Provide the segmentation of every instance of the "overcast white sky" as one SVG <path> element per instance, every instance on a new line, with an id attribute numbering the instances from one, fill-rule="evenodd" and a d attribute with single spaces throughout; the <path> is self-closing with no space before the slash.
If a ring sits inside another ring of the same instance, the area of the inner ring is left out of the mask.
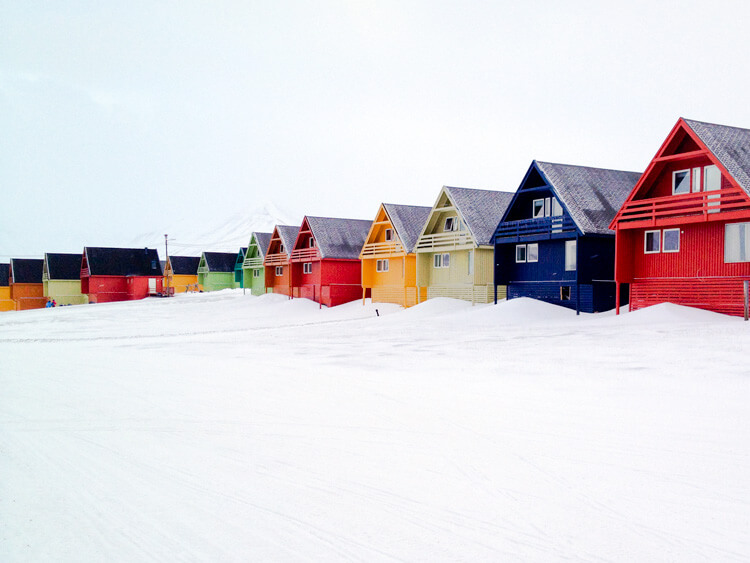
<path id="1" fill-rule="evenodd" d="M 380 202 L 432 205 L 442 184 L 515 191 L 532 159 L 632 170 L 643 170 L 679 116 L 749 128 L 748 73 L 750 2 L 533 2 L 343 1 L 193 2 L 35 2 L 0 0 L 0 259 L 59 251 L 78 251 L 85 245 L 122 245 L 138 234 L 177 224 L 216 225 L 226 216 L 270 200 L 290 214 L 373 218 Z"/>

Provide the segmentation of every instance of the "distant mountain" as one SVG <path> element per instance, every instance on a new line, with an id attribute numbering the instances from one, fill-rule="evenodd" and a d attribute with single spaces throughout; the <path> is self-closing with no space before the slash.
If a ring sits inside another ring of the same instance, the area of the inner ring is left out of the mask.
<path id="1" fill-rule="evenodd" d="M 268 202 L 244 212 L 237 212 L 211 225 L 196 230 L 195 225 L 174 225 L 161 231 L 141 234 L 127 243 L 129 246 L 158 248 L 160 256 L 164 257 L 164 233 L 168 234 L 170 255 L 199 256 L 203 251 L 226 252 L 236 252 L 241 247 L 247 246 L 253 231 L 271 232 L 276 224 L 299 224 L 302 217 L 295 217 L 281 210 L 273 203 Z"/>

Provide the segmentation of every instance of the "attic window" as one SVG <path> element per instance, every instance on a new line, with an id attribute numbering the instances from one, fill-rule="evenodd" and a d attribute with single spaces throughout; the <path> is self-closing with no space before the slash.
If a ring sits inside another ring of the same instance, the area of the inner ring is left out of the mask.
<path id="1" fill-rule="evenodd" d="M 308 247 L 311 248 L 315 248 L 315 239 L 312 237 L 311 236 L 308 240 Z"/>
<path id="2" fill-rule="evenodd" d="M 672 175 L 672 191 L 673 195 L 677 195 L 690 193 L 691 187 L 691 182 L 690 178 L 691 172 L 689 168 L 685 170 L 674 171 Z"/>
<path id="3" fill-rule="evenodd" d="M 285 249 L 283 243 L 280 243 L 279 248 L 279 253 L 284 253 L 285 251 Z"/>
<path id="4" fill-rule="evenodd" d="M 540 218 L 552 216 L 563 216 L 563 209 L 556 197 L 549 197 L 532 200 L 532 218 Z"/>
<path id="5" fill-rule="evenodd" d="M 449 217 L 446 217 L 444 227 L 444 232 L 454 231 L 457 230 L 457 218 L 453 216 Z"/>
<path id="6" fill-rule="evenodd" d="M 387 229 L 385 229 L 385 241 L 392 241 L 393 239 L 393 230 L 389 228 Z"/>

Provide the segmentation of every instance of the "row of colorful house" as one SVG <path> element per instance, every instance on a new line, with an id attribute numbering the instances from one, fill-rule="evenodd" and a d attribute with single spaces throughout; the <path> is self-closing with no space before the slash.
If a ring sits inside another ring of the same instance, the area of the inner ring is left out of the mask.
<path id="1" fill-rule="evenodd" d="M 306 216 L 299 226 L 277 225 L 271 233 L 252 232 L 248 246 L 237 253 L 203 253 L 201 257 L 168 256 L 163 273 L 156 249 L 110 249 L 86 247 L 82 255 L 47 254 L 44 260 L 10 260 L 7 279 L 0 274 L 0 292 L 9 285 L 11 291 L 0 294 L 0 309 L 40 306 L 58 289 L 66 296 L 57 303 L 98 302 L 138 298 L 151 294 L 244 287 L 257 295 L 269 292 L 305 298 L 330 306 L 366 297 L 407 307 L 433 297 L 450 297 L 481 303 L 525 296 L 588 312 L 608 310 L 629 302 L 631 310 L 666 301 L 737 315 L 743 314 L 743 283 L 750 279 L 750 130 L 680 119 L 643 173 L 533 161 L 515 193 L 443 186 L 433 206 L 381 204 L 373 221 Z M 41 284 L 41 289 L 32 290 L 32 279 Z"/>

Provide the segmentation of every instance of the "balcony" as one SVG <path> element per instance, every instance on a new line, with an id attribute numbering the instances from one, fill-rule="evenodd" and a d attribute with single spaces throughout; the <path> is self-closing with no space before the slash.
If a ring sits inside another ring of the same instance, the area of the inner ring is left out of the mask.
<path id="1" fill-rule="evenodd" d="M 285 253 L 279 253 L 267 255 L 262 265 L 269 266 L 274 266 L 285 265 L 289 264 L 289 256 Z"/>
<path id="2" fill-rule="evenodd" d="M 576 232 L 576 224 L 568 215 L 562 215 L 561 216 L 534 218 L 500 223 L 495 233 L 494 238 L 495 242 L 512 242 L 531 237 L 538 239 L 568 238 L 572 234 Z"/>
<path id="3" fill-rule="evenodd" d="M 747 218 L 750 214 L 750 201 L 745 193 L 741 189 L 733 188 L 662 197 L 626 202 L 619 212 L 614 222 L 618 229 L 631 229 L 655 226 L 675 225 L 715 220 L 723 220 L 739 218 Z"/>
<path id="4" fill-rule="evenodd" d="M 302 248 L 293 250 L 291 257 L 291 262 L 305 262 L 316 261 L 320 260 L 320 254 L 318 248 L 314 247 L 315 248 Z"/>
<path id="5" fill-rule="evenodd" d="M 387 242 L 365 244 L 361 253 L 362 258 L 371 257 L 382 256 L 403 255 L 405 252 L 401 243 L 397 241 L 391 241 Z"/>
<path id="6" fill-rule="evenodd" d="M 252 269 L 263 268 L 264 264 L 263 258 L 259 257 L 254 257 L 252 258 L 247 258 L 243 263 L 243 269 Z"/>
<path id="7" fill-rule="evenodd" d="M 440 248 L 440 249 L 471 246 L 475 245 L 468 231 L 453 231 L 421 236 L 417 244 L 416 252 L 425 252 Z"/>

